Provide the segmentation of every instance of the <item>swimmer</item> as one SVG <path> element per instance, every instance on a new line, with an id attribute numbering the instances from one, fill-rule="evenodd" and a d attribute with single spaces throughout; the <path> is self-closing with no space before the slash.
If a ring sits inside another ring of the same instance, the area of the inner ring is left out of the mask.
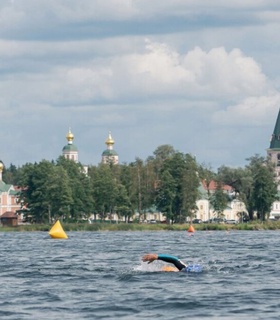
<path id="1" fill-rule="evenodd" d="M 175 266 L 163 266 L 162 270 L 160 271 L 175 272 L 181 271 L 190 272 L 201 272 L 202 270 L 202 266 L 198 264 L 194 265 L 187 265 L 180 260 L 176 257 L 171 255 L 163 254 L 155 254 L 151 253 L 143 256 L 142 259 L 143 262 L 148 262 L 148 264 L 149 264 L 156 260 L 160 260 L 166 262 L 171 263 Z"/>

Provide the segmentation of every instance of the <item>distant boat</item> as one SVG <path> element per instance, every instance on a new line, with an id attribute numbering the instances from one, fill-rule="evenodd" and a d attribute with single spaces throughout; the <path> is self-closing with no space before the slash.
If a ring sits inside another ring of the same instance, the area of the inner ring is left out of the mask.
<path id="1" fill-rule="evenodd" d="M 52 227 L 49 232 L 49 235 L 52 237 L 50 238 L 61 239 L 67 239 L 68 237 L 64 231 L 61 225 L 59 220 L 57 220 L 55 224 Z"/>

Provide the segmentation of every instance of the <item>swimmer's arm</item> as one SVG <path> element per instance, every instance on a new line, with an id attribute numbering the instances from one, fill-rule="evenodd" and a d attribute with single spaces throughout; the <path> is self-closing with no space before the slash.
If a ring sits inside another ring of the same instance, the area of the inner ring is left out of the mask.
<path id="1" fill-rule="evenodd" d="M 165 254 L 158 254 L 158 260 L 160 260 L 170 263 L 174 264 L 176 268 L 177 267 L 180 271 L 181 270 L 187 266 L 181 261 L 177 257 Z"/>
<path id="2" fill-rule="evenodd" d="M 161 260 L 170 263 L 174 264 L 179 270 L 181 270 L 187 266 L 177 258 L 177 257 L 165 254 L 147 254 L 142 257 L 142 261 L 150 263 L 154 261 L 155 260 Z"/>
<path id="3" fill-rule="evenodd" d="M 147 254 L 143 256 L 142 259 L 143 262 L 148 262 L 148 264 L 152 263 L 153 261 L 158 259 L 158 255 L 156 254 Z"/>

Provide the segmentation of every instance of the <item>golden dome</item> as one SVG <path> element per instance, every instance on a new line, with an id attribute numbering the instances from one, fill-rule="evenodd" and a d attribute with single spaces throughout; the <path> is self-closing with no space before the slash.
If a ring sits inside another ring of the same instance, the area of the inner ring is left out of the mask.
<path id="1" fill-rule="evenodd" d="M 69 129 L 69 132 L 67 133 L 66 138 L 68 141 L 68 142 L 72 142 L 74 138 L 73 132 L 72 134 L 70 127 Z"/>
<path id="2" fill-rule="evenodd" d="M 104 142 L 108 145 L 113 145 L 115 143 L 111 135 L 111 132 L 109 132 L 109 135 L 106 141 Z"/>
<path id="3" fill-rule="evenodd" d="M 0 171 L 3 171 L 4 166 L 2 162 L 0 162 Z"/>

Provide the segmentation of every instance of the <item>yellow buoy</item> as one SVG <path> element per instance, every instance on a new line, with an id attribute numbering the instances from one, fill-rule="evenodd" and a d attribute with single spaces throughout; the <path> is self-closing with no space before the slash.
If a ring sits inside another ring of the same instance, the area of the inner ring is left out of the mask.
<path id="1" fill-rule="evenodd" d="M 195 232 L 195 230 L 193 226 L 191 224 L 187 231 L 191 233 Z"/>
<path id="2" fill-rule="evenodd" d="M 50 238 L 61 239 L 67 239 L 68 237 L 64 231 L 61 225 L 59 220 L 57 220 L 55 224 L 52 227 L 49 232 L 49 235 L 52 237 Z"/>

